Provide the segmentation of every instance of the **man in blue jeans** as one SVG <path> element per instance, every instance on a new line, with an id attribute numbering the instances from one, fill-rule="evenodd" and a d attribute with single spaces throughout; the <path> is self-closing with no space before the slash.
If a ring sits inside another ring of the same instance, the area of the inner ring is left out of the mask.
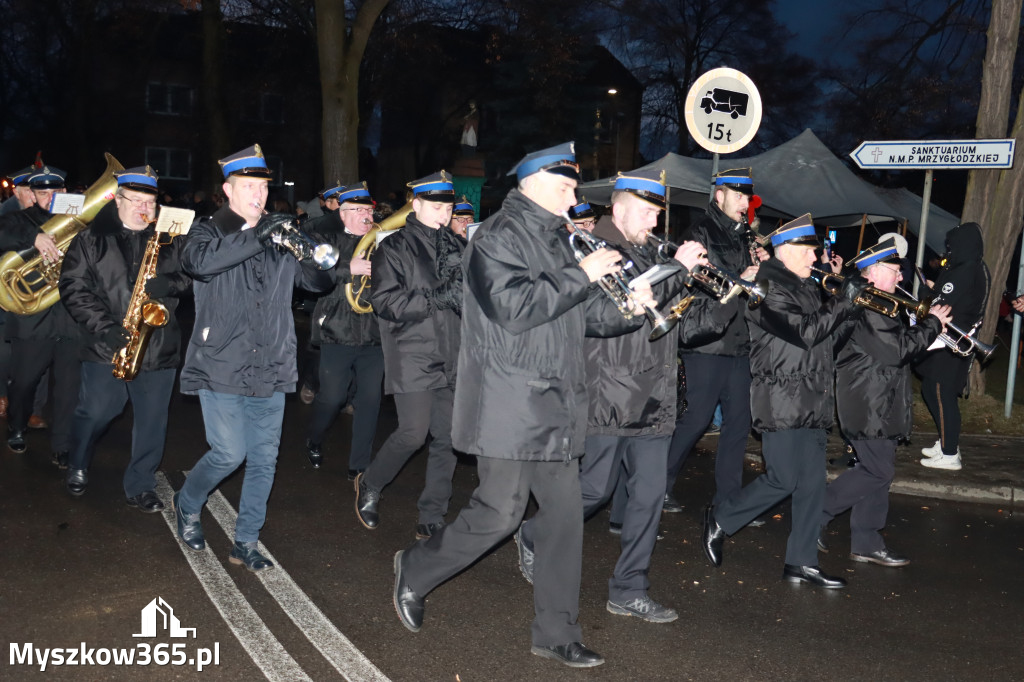
<path id="1" fill-rule="evenodd" d="M 210 217 L 201 219 L 191 229 L 181 255 L 183 269 L 194 278 L 195 325 L 180 378 L 182 392 L 199 396 L 210 450 L 199 460 L 174 498 L 178 536 L 193 551 L 206 549 L 199 515 L 211 492 L 244 461 L 246 465 L 230 561 L 256 572 L 274 567 L 257 549 L 258 536 L 265 519 L 267 502 L 274 480 L 283 417 L 284 393 L 297 390 L 296 341 L 291 305 L 293 286 L 316 292 L 329 289 L 334 275 L 319 270 L 310 260 L 298 260 L 274 246 L 293 217 L 276 213 L 264 217 L 270 172 L 258 144 L 219 161 L 225 179 L 223 189 L 228 201 Z"/>

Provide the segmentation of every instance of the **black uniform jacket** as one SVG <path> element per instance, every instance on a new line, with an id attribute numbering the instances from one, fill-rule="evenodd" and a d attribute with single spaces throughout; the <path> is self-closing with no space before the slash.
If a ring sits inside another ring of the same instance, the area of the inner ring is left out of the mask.
<path id="1" fill-rule="evenodd" d="M 941 322 L 935 316 L 927 316 L 912 327 L 908 327 L 903 320 L 868 311 L 853 326 L 853 332 L 841 345 L 836 362 L 836 387 L 838 414 L 842 433 L 851 440 L 893 439 L 910 435 L 912 423 L 912 386 L 909 362 L 935 340 L 941 329 Z"/>
<path id="2" fill-rule="evenodd" d="M 757 308 L 746 312 L 750 335 L 751 399 L 752 426 L 758 432 L 805 428 L 826 429 L 832 427 L 834 411 L 834 345 L 844 321 L 863 312 L 843 297 L 830 297 L 822 304 L 820 285 L 811 278 L 802 279 L 787 269 L 778 259 L 773 258 L 761 264 L 758 281 L 767 292 L 764 302 Z"/>
<path id="3" fill-rule="evenodd" d="M 722 333 L 732 312 L 719 305 L 688 308 L 675 329 L 654 342 L 649 340 L 651 327 L 647 324 L 627 334 L 606 338 L 587 338 L 585 342 L 587 387 L 589 399 L 588 433 L 620 436 L 643 435 L 669 435 L 673 432 L 677 414 L 677 351 L 680 335 L 694 339 L 702 330 L 711 336 Z M 606 215 L 598 222 L 593 235 L 623 252 L 623 262 L 632 261 L 634 266 L 630 271 L 632 277 L 647 270 L 659 260 L 652 248 L 630 244 Z M 679 273 L 668 278 L 653 288 L 661 313 L 666 316 L 685 290 L 687 271 L 684 266 Z"/>
<path id="4" fill-rule="evenodd" d="M 79 339 L 78 326 L 69 315 L 62 304 L 58 302 L 45 310 L 28 315 L 21 315 L 12 313 L 7 316 L 4 333 L 7 339 Z M 35 237 L 42 232 L 41 227 L 54 216 L 36 204 L 25 209 L 6 216 L 0 224 L 0 249 L 7 251 L 15 250 L 26 251 L 24 257 L 29 260 L 38 254 L 33 245 Z"/>
<path id="5" fill-rule="evenodd" d="M 739 276 L 752 262 L 743 233 L 743 226 L 725 215 L 713 199 L 704 217 L 685 231 L 682 237 L 684 241 L 696 240 L 705 246 L 709 263 Z M 733 317 L 723 333 L 709 340 L 690 342 L 683 338 L 684 351 L 727 356 L 746 356 L 749 352 L 750 344 L 746 321 L 743 311 L 746 306 L 746 297 L 738 296 L 725 305 L 733 310 Z M 721 305 L 704 292 L 699 292 L 690 309 L 710 308 Z"/>
<path id="6" fill-rule="evenodd" d="M 294 286 L 315 292 L 328 290 L 334 283 L 333 271 L 320 271 L 310 260 L 300 262 L 271 243 L 261 245 L 254 230 L 243 228 L 245 221 L 225 204 L 213 216 L 201 218 L 191 227 L 181 250 L 181 260 L 184 271 L 193 277 L 196 308 L 195 324 L 180 377 L 181 392 L 194 395 L 201 389 L 253 397 L 270 397 L 275 392 L 293 392 L 297 381 L 296 342 L 291 304 Z"/>
<path id="7" fill-rule="evenodd" d="M 436 233 L 410 213 L 405 226 L 383 240 L 371 258 L 372 268 L 370 300 L 379 321 L 381 341 L 385 363 L 385 394 L 420 392 L 454 385 L 460 337 L 460 317 L 451 309 L 435 309 L 428 292 L 444 284 L 436 271 Z"/>
<path id="8" fill-rule="evenodd" d="M 346 232 L 338 210 L 332 210 L 306 222 L 302 228 L 318 243 L 331 243 L 339 250 L 340 256 L 336 267 L 337 285 L 318 299 L 313 313 L 312 340 L 315 346 L 322 343 L 352 346 L 380 346 L 380 335 L 378 321 L 373 313 L 360 314 L 355 312 L 347 301 L 345 287 L 351 280 L 350 262 L 357 246 L 362 237 Z"/>
<path id="9" fill-rule="evenodd" d="M 90 362 L 111 363 L 116 349 L 103 342 L 101 337 L 109 328 L 123 325 L 149 239 L 156 233 L 153 225 L 142 231 L 133 231 L 124 227 L 118 216 L 115 206 L 112 202 L 102 209 L 87 229 L 79 233 L 72 241 L 65 256 L 59 285 L 62 300 L 70 315 L 81 327 L 83 334 L 82 360 Z M 179 297 L 190 292 L 192 279 L 181 271 L 179 252 L 183 237 L 175 237 L 171 243 L 160 248 L 157 260 L 157 274 L 168 276 L 171 287 L 170 295 L 157 299 L 169 312 L 167 325 L 153 329 L 141 366 L 142 371 L 177 368 L 180 362 L 181 332 L 175 313 Z"/>
<path id="10" fill-rule="evenodd" d="M 946 242 L 948 262 L 939 274 L 931 290 L 922 294 L 935 297 L 935 302 L 952 306 L 952 323 L 966 333 L 983 315 L 989 287 L 989 275 L 987 267 L 983 260 L 984 249 L 980 226 L 976 223 L 963 223 L 946 234 Z M 923 376 L 944 379 L 955 385 L 965 385 L 972 359 L 958 357 L 945 347 L 927 353 L 915 368 Z"/>
<path id="11" fill-rule="evenodd" d="M 462 326 L 463 345 L 459 357 L 459 381 L 456 386 L 452 436 L 454 446 L 460 451 L 492 458 L 534 461 L 565 461 L 582 456 L 586 434 L 588 406 L 584 360 L 584 335 L 609 336 L 637 329 L 645 322 L 643 317 L 626 320 L 608 296 L 596 285 L 592 285 L 572 254 L 564 221 L 513 189 L 505 199 L 501 210 L 482 224 L 470 242 L 464 258 L 465 281 Z"/>

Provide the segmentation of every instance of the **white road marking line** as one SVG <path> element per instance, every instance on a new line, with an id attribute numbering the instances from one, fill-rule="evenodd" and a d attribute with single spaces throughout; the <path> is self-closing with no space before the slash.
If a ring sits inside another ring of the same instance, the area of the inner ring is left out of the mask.
<path id="1" fill-rule="evenodd" d="M 255 574 L 292 621 L 299 628 L 309 641 L 344 678 L 352 682 L 390 682 L 388 678 L 375 666 L 336 627 L 297 585 L 279 562 L 260 541 L 258 545 L 259 551 L 275 564 L 275 568 Z M 234 541 L 234 529 L 237 513 L 220 492 L 216 491 L 208 500 L 207 508 L 230 539 Z"/>
<path id="2" fill-rule="evenodd" d="M 219 560 L 209 547 L 201 552 L 192 551 L 177 536 L 175 512 L 171 508 L 172 489 L 163 473 L 158 472 L 156 491 L 165 505 L 162 515 L 201 585 L 237 639 L 266 677 L 270 681 L 312 680 L 274 636 L 242 594 Z"/>

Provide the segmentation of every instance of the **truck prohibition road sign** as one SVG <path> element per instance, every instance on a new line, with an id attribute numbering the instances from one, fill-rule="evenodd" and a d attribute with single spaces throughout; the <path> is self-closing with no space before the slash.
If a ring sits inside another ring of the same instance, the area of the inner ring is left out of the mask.
<path id="1" fill-rule="evenodd" d="M 762 116 L 762 107 L 759 92 L 750 78 L 735 69 L 727 68 L 716 68 L 702 75 L 689 90 L 684 108 L 687 127 L 691 135 L 701 147 L 709 151 L 722 154 L 736 151 L 748 144 L 758 130 Z"/>

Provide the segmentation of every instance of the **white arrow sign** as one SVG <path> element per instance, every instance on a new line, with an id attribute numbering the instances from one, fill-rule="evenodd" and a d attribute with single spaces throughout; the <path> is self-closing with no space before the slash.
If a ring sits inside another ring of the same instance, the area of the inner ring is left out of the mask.
<path id="1" fill-rule="evenodd" d="M 1014 139 L 983 139 L 977 140 L 870 141 L 865 141 L 849 154 L 861 169 L 958 169 L 1009 168 L 1013 167 Z"/>

